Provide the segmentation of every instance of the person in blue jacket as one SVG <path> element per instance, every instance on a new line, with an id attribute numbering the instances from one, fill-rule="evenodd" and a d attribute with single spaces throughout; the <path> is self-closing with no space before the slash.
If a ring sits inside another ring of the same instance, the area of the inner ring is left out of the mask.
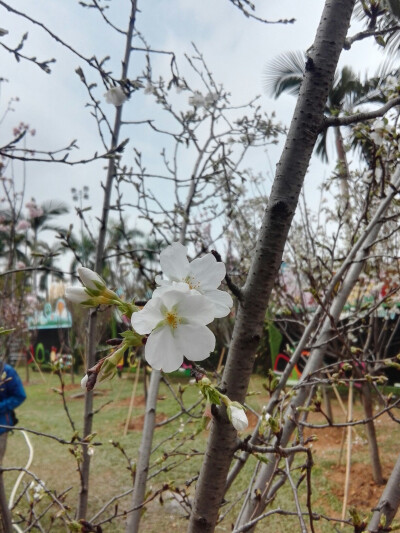
<path id="1" fill-rule="evenodd" d="M 2 465 L 3 459 L 6 449 L 7 439 L 7 435 L 14 424 L 14 417 L 13 410 L 19 406 L 26 398 L 26 394 L 20 378 L 14 368 L 7 364 L 0 362 L 0 469 Z M 5 492 L 3 476 L 0 470 L 0 516 L 3 528 L 1 531 L 12 533 L 12 522 Z"/>
<path id="2" fill-rule="evenodd" d="M 0 435 L 4 434 L 12 429 L 12 427 L 1 427 L 2 426 L 13 426 L 13 410 L 17 408 L 26 398 L 26 394 L 21 380 L 18 374 L 14 368 L 7 364 L 0 364 L 0 431 Z"/>

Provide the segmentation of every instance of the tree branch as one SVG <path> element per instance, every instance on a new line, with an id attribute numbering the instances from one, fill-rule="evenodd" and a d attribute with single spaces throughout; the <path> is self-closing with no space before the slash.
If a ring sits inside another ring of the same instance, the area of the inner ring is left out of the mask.
<path id="1" fill-rule="evenodd" d="M 399 96 L 390 100 L 383 106 L 375 110 L 367 112 L 363 112 L 357 113 L 353 115 L 337 117 L 325 117 L 322 125 L 320 131 L 332 126 L 348 126 L 355 123 L 373 119 L 383 116 L 387 112 L 394 107 L 400 105 L 400 96 Z"/>

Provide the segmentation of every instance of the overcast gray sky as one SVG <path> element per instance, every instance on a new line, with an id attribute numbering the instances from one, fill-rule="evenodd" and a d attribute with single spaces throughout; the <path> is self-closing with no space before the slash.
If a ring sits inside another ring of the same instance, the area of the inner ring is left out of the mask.
<path id="1" fill-rule="evenodd" d="M 263 93 L 262 78 L 266 63 L 280 53 L 290 50 L 305 50 L 312 44 L 324 2 L 320 0 L 287 0 L 259 2 L 258 16 L 273 20 L 284 18 L 296 18 L 295 24 L 266 25 L 246 17 L 227 0 L 140 0 L 136 26 L 153 48 L 174 51 L 183 74 L 188 73 L 183 54 L 192 52 L 191 42 L 195 43 L 204 56 L 216 80 L 230 92 L 234 103 L 241 104 L 260 94 L 262 108 L 269 113 L 275 111 L 278 120 L 288 126 L 296 99 L 286 95 L 275 101 Z M 40 28 L 0 7 L 0 25 L 10 33 L 0 39 L 8 46 L 15 47 L 25 32 L 29 34 L 22 53 L 42 59 L 57 58 L 49 76 L 35 65 L 24 61 L 16 62 L 13 56 L 0 47 L 1 77 L 8 80 L 1 84 L 0 117 L 10 98 L 17 96 L 19 100 L 1 125 L 0 143 L 4 144 L 11 139 L 13 127 L 22 121 L 37 129 L 36 137 L 28 139 L 28 145 L 38 149 L 58 149 L 77 139 L 80 150 L 69 158 L 81 159 L 102 150 L 95 123 L 86 108 L 87 94 L 74 69 L 81 65 L 91 80 L 99 82 L 79 58 L 55 42 Z M 75 0 L 12 0 L 12 7 L 43 23 L 82 54 L 91 57 L 94 53 L 99 58 L 111 55 L 110 65 L 118 77 L 125 38 L 107 29 L 96 10 L 83 9 Z M 90 165 L 71 167 L 61 165 L 32 163 L 26 166 L 26 202 L 33 196 L 39 202 L 49 199 L 61 199 L 72 205 L 70 189 L 89 185 L 94 215 L 99 213 L 102 200 L 100 180 L 104 178 L 104 160 Z M 374 74 L 382 57 L 376 46 L 364 42 L 355 44 L 350 51 L 342 54 L 341 65 L 348 64 L 357 72 Z M 124 110 L 124 119 L 155 118 L 156 110 L 150 98 L 140 91 L 133 95 Z M 125 128 L 120 139 L 128 137 L 132 140 L 126 152 L 128 165 L 133 145 L 157 157 L 162 147 L 143 131 Z M 282 144 L 246 162 L 246 166 L 254 166 L 256 171 L 272 171 L 277 163 Z M 128 0 L 112 0 L 107 15 L 119 26 L 125 30 L 130 5 Z M 329 169 L 314 158 L 306 182 L 307 195 L 311 195 Z M 154 75 L 169 74 L 169 59 L 158 55 L 154 61 Z M 133 54 L 130 79 L 140 74 L 143 64 L 141 57 Z M 22 168 L 16 164 L 13 168 L 15 180 L 21 184 Z M 112 119 L 114 107 L 104 103 L 104 110 Z M 102 98 L 105 89 L 99 85 L 98 97 Z M 183 93 L 183 99 L 187 102 L 187 93 Z"/>

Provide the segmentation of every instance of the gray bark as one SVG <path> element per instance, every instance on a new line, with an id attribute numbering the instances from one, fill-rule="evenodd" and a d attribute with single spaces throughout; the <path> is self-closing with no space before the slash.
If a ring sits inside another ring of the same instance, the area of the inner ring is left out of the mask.
<path id="1" fill-rule="evenodd" d="M 318 371 L 323 366 L 323 360 L 327 346 L 335 334 L 334 326 L 337 322 L 350 293 L 357 281 L 369 252 L 370 247 L 374 244 L 383 222 L 383 218 L 400 185 L 400 169 L 397 169 L 393 181 L 393 190 L 386 198 L 382 200 L 375 214 L 365 230 L 362 240 L 362 247 L 357 242 L 356 246 L 359 250 L 352 264 L 344 278 L 340 289 L 333 301 L 316 342 L 316 348 L 311 351 L 308 362 L 297 387 L 297 391 L 285 413 L 282 436 L 280 440 L 280 446 L 287 446 L 296 426 L 297 407 L 302 406 L 305 402 L 309 393 L 308 387 L 302 386 L 307 380 L 310 375 Z M 266 490 L 274 475 L 276 464 L 276 458 L 272 455 L 267 457 L 270 462 L 261 466 L 260 472 L 254 484 L 251 488 L 251 496 L 247 500 L 241 511 L 236 527 L 242 526 L 262 513 L 266 505 L 267 500 L 271 497 L 270 491 Z M 255 494 L 262 494 L 261 499 Z M 249 527 L 247 531 L 254 529 Z"/>
<path id="2" fill-rule="evenodd" d="M 104 252 L 112 188 L 115 175 L 115 163 L 113 158 L 110 157 L 107 172 L 107 176 L 104 191 L 102 215 L 96 251 L 96 258 L 95 271 L 101 274 L 102 269 Z M 83 447 L 83 460 L 81 468 L 81 485 L 78 502 L 77 514 L 77 518 L 81 519 L 86 517 L 87 512 L 89 489 L 90 455 L 87 454 L 87 447 Z M 132 43 L 133 33 L 137 8 L 137 0 L 132 0 L 130 18 L 126 38 L 124 58 L 122 65 L 121 79 L 127 78 L 130 57 L 132 49 Z M 96 351 L 95 335 L 97 320 L 97 313 L 95 309 L 92 309 L 90 314 L 88 340 L 87 344 L 86 359 L 87 367 L 90 368 L 95 365 Z M 93 418 L 93 393 L 86 391 L 85 397 L 83 438 L 92 432 Z M 123 104 L 115 109 L 116 111 L 110 149 L 115 149 L 118 145 L 121 123 Z"/>
<path id="3" fill-rule="evenodd" d="M 368 531 L 372 533 L 376 533 L 379 531 L 389 531 L 389 529 L 379 529 L 379 525 L 382 519 L 385 526 L 389 526 L 395 516 L 400 504 L 400 455 L 399 457 L 389 479 L 374 513 L 368 527 Z"/>
<path id="4" fill-rule="evenodd" d="M 374 421 L 370 420 L 366 425 L 366 431 L 370 455 L 370 458 L 374 482 L 379 485 L 383 485 L 384 483 L 379 453 L 379 449 L 377 439 Z M 363 383 L 361 393 L 365 417 L 368 419 L 372 418 L 373 414 L 372 396 L 369 384 L 367 383 Z"/>
<path id="5" fill-rule="evenodd" d="M 153 370 L 151 376 L 146 406 L 143 431 L 141 442 L 138 455 L 132 503 L 133 512 L 129 516 L 126 529 L 126 533 L 136 533 L 139 529 L 140 518 L 142 513 L 142 508 L 140 507 L 143 503 L 146 490 L 146 485 L 154 431 L 156 418 L 156 409 L 158 392 L 161 376 L 161 372 L 157 370 Z"/>
<path id="6" fill-rule="evenodd" d="M 247 280 L 243 290 L 243 297 L 239 305 L 229 354 L 222 381 L 222 386 L 232 400 L 243 402 L 248 386 L 254 362 L 254 354 L 260 338 L 267 305 L 275 279 L 279 269 L 286 240 L 315 142 L 322 125 L 324 108 L 348 28 L 355 0 L 326 0 L 324 8 L 314 44 L 310 50 L 305 75 L 283 152 L 281 157 L 255 249 L 255 253 Z M 214 531 L 219 509 L 224 493 L 228 471 L 235 449 L 236 432 L 229 423 L 224 410 L 220 408 L 220 416 L 213 421 L 208 445 L 196 489 L 196 493 L 189 528 L 189 533 L 208 533 Z"/>

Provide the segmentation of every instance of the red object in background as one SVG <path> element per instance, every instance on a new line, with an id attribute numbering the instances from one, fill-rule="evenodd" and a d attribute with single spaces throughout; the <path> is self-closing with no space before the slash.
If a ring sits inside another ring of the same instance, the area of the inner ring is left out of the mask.
<path id="1" fill-rule="evenodd" d="M 33 363 L 34 359 L 34 348 L 32 344 L 31 344 L 26 352 L 27 362 L 29 364 Z"/>
<path id="2" fill-rule="evenodd" d="M 290 360 L 290 358 L 287 354 L 279 353 L 276 358 L 274 365 L 274 371 L 278 374 L 282 374 Z M 307 359 L 310 353 L 309 351 L 304 350 L 299 358 L 298 363 L 294 366 L 293 370 L 296 374 L 299 379 L 301 375 L 307 362 Z"/>

